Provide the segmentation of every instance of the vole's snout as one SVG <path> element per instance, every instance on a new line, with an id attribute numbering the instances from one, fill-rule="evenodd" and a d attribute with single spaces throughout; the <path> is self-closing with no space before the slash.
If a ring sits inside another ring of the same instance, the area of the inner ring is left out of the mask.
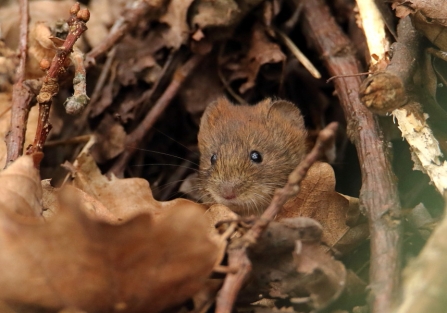
<path id="1" fill-rule="evenodd" d="M 222 182 L 220 186 L 220 194 L 222 197 L 223 198 L 227 200 L 231 200 L 236 198 L 238 194 L 237 193 L 237 184 L 234 182 Z"/>

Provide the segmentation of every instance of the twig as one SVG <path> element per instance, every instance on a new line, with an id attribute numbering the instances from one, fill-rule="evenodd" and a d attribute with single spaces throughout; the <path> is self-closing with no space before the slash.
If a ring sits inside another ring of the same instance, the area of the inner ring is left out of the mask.
<path id="1" fill-rule="evenodd" d="M 400 264 L 401 230 L 400 221 L 400 204 L 397 192 L 396 181 L 389 162 L 385 145 L 373 116 L 360 102 L 358 96 L 360 85 L 360 77 L 347 77 L 343 79 L 334 80 L 334 84 L 348 123 L 347 134 L 356 147 L 362 173 L 362 186 L 360 194 L 360 201 L 361 207 L 368 217 L 371 237 L 371 257 L 370 278 L 371 312 L 376 313 L 383 313 L 390 312 L 399 282 Z M 332 17 L 328 7 L 320 0 L 303 1 L 303 20 L 302 27 L 306 30 L 304 34 L 309 42 L 318 50 L 330 75 L 337 75 L 356 74 L 360 72 L 351 43 Z"/>
<path id="2" fill-rule="evenodd" d="M 303 66 L 314 78 L 318 79 L 322 78 L 320 73 L 315 67 L 312 63 L 304 54 L 293 42 L 285 33 L 280 30 L 275 28 L 275 32 L 277 33 L 279 37 L 291 52 Z"/>
<path id="3" fill-rule="evenodd" d="M 326 83 L 328 83 L 333 80 L 335 79 L 347 77 L 364 76 L 374 73 L 372 72 L 365 72 L 363 73 L 354 74 L 342 75 L 337 75 L 333 76 L 326 80 Z"/>
<path id="4" fill-rule="evenodd" d="M 415 167 L 428 175 L 441 195 L 447 190 L 447 163 L 443 159 L 440 143 L 434 135 L 445 132 L 447 114 L 429 94 L 428 90 L 417 90 L 413 83 L 413 76 L 418 67 L 417 60 L 421 59 L 422 36 L 412 25 L 410 16 L 400 20 L 397 30 L 398 34 L 397 42 L 393 44 L 394 50 L 393 56 L 385 71 L 376 73 L 363 82 L 360 92 L 362 103 L 372 111 L 381 114 L 391 112 L 398 122 L 398 126 L 411 148 L 413 159 L 418 161 Z M 428 113 L 430 126 L 427 122 L 427 117 L 424 113 Z M 427 51 L 433 54 L 433 49 Z M 432 66 L 430 61 L 428 67 Z M 442 54 L 435 54 L 441 57 Z"/>
<path id="5" fill-rule="evenodd" d="M 147 133 L 155 123 L 160 115 L 162 114 L 176 94 L 186 78 L 196 67 L 200 63 L 204 56 L 197 54 L 193 56 L 174 73 L 173 79 L 162 95 L 155 104 L 137 128 L 126 137 L 125 146 L 128 147 L 121 155 L 109 171 L 109 173 L 113 173 L 120 177 L 128 161 L 133 155 Z"/>
<path id="6" fill-rule="evenodd" d="M 362 84 L 360 91 L 360 98 L 363 104 L 369 108 L 373 113 L 384 114 L 402 106 L 408 102 L 407 90 L 411 89 L 410 87 L 417 65 L 417 61 L 420 57 L 421 35 L 411 26 L 410 16 L 400 20 L 398 27 L 398 41 L 393 44 L 393 57 L 385 71 L 378 72 L 366 79 Z"/>
<path id="7" fill-rule="evenodd" d="M 362 27 L 364 31 L 366 39 L 369 52 L 371 56 L 367 61 L 371 66 L 385 59 L 386 55 L 389 50 L 389 43 L 386 39 L 385 29 L 385 25 L 381 14 L 378 7 L 375 5 L 374 0 L 356 0 L 359 12 L 362 22 Z M 375 54 L 375 58 L 371 57 Z"/>
<path id="8" fill-rule="evenodd" d="M 94 105 L 100 97 L 102 89 L 105 83 L 106 79 L 110 76 L 109 73 L 112 63 L 115 58 L 116 51 L 117 51 L 116 47 L 113 48 L 113 49 L 108 52 L 106 60 L 103 67 L 102 66 L 101 72 L 99 78 L 98 78 L 93 92 L 90 101 L 91 105 Z"/>
<path id="9" fill-rule="evenodd" d="M 67 98 L 64 104 L 65 109 L 67 114 L 77 115 L 81 113 L 85 108 L 88 104 L 90 99 L 87 95 L 86 88 L 86 70 L 84 66 L 84 54 L 80 50 L 75 48 L 71 54 L 70 58 L 75 68 L 75 72 L 73 81 L 74 93 L 72 97 Z"/>
<path id="10" fill-rule="evenodd" d="M 17 80 L 13 87 L 12 102 L 11 115 L 10 130 L 6 137 L 7 152 L 6 167 L 20 156 L 23 154 L 23 147 L 25 138 L 26 128 L 30 107 L 30 103 L 32 99 L 32 94 L 27 87 L 23 84 L 25 77 L 25 71 L 27 50 L 28 32 L 28 23 L 29 19 L 28 6 L 28 0 L 20 0 L 20 31 L 19 48 L 20 62 L 17 71 Z"/>
<path id="11" fill-rule="evenodd" d="M 117 42 L 123 38 L 125 34 L 139 22 L 143 16 L 145 16 L 148 12 L 152 12 L 152 15 L 157 15 L 157 12 L 164 8 L 164 1 L 153 1 L 137 0 L 128 3 L 122 16 L 115 22 L 106 38 L 102 42 L 102 43 L 92 49 L 86 56 L 85 65 L 87 68 L 95 64 L 97 58 L 112 48 Z"/>
<path id="12" fill-rule="evenodd" d="M 79 3 L 75 3 L 70 10 L 70 17 L 67 22 L 70 30 L 62 46 L 56 50 L 57 52 L 52 61 L 49 69 L 43 80 L 43 84 L 37 99 L 39 106 L 39 114 L 36 134 L 33 145 L 28 149 L 27 154 L 31 154 L 42 151 L 43 146 L 50 131 L 52 126 L 49 122 L 49 115 L 52 102 L 52 98 L 58 91 L 59 87 L 58 80 L 61 73 L 65 72 L 65 64 L 68 57 L 71 52 L 76 41 L 87 28 L 85 24 L 89 19 L 90 12 L 86 9 L 80 9 Z"/>
<path id="13" fill-rule="evenodd" d="M 224 44 L 221 44 L 218 55 L 217 66 L 217 72 L 219 77 L 225 88 L 232 97 L 240 104 L 247 104 L 247 102 L 240 96 L 235 92 L 228 81 L 225 77 L 222 72 L 221 66 L 219 66 L 223 63 L 222 60 L 221 62 L 224 51 Z"/>
<path id="14" fill-rule="evenodd" d="M 58 140 L 50 141 L 46 142 L 45 145 L 46 148 L 51 147 L 53 147 L 61 145 L 73 145 L 81 143 L 85 143 L 89 141 L 91 137 L 91 135 L 82 135 L 80 136 L 73 137 L 71 138 Z"/>
<path id="15" fill-rule="evenodd" d="M 297 195 L 299 191 L 299 185 L 305 176 L 310 167 L 323 155 L 326 149 L 332 145 L 335 138 L 335 134 L 338 126 L 335 122 L 330 124 L 320 132 L 315 145 L 312 150 L 306 157 L 294 170 L 289 176 L 288 181 L 284 187 L 276 191 L 271 203 L 261 216 L 242 238 L 231 243 L 228 249 L 228 257 L 229 267 L 239 269 L 236 273 L 229 272 L 226 277 L 222 288 L 216 301 L 216 313 L 230 313 L 235 302 L 238 293 L 251 270 L 251 263 L 247 255 L 247 248 L 251 245 L 257 242 L 268 225 L 275 217 L 279 212 L 284 204 L 291 198 Z"/>

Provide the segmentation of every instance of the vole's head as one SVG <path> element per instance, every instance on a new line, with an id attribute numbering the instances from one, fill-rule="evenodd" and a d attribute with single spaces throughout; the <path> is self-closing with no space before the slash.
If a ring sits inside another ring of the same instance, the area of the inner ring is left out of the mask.
<path id="1" fill-rule="evenodd" d="M 283 187 L 289 174 L 304 157 L 306 152 L 305 144 L 306 132 L 300 111 L 291 102 L 267 99 L 253 106 L 243 105 L 233 105 L 225 99 L 220 99 L 209 105 L 202 116 L 198 140 L 199 149 L 201 154 L 199 181 L 204 200 L 223 204 L 241 215 L 261 214 L 269 204 L 276 188 Z"/>

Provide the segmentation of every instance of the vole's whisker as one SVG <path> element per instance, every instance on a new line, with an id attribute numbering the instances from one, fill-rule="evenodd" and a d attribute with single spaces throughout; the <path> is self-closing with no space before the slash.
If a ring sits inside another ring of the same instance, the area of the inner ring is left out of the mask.
<path id="1" fill-rule="evenodd" d="M 185 168 L 189 169 L 193 171 L 198 172 L 198 170 L 194 168 L 182 165 L 173 164 L 163 163 L 142 163 L 144 164 L 139 164 L 133 165 L 131 165 L 135 167 L 148 166 L 154 165 L 165 166 L 173 166 Z"/>
<path id="2" fill-rule="evenodd" d="M 173 184 L 180 183 L 178 182 L 183 182 L 187 179 L 184 179 L 180 180 L 176 180 L 172 181 L 159 185 L 151 185 L 151 189 L 155 189 L 159 191 L 161 191 Z"/>
<path id="3" fill-rule="evenodd" d="M 164 155 L 179 159 L 185 161 L 189 162 L 197 166 L 199 166 L 198 164 L 190 160 L 174 155 L 167 153 L 157 151 L 153 150 L 140 148 L 128 146 L 128 148 L 132 148 L 141 151 L 148 152 L 157 154 Z"/>

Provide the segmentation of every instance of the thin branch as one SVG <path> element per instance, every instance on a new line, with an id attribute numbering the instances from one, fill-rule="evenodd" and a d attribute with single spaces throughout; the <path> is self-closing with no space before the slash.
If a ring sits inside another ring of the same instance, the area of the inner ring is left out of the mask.
<path id="1" fill-rule="evenodd" d="M 258 241 L 264 231 L 270 223 L 280 211 L 283 205 L 291 198 L 297 195 L 300 189 L 299 186 L 311 166 L 324 154 L 326 149 L 332 146 L 335 138 L 335 134 L 338 126 L 335 122 L 330 124 L 320 132 L 315 145 L 312 150 L 306 157 L 294 170 L 289 176 L 288 181 L 284 187 L 276 191 L 271 203 L 261 216 L 242 238 L 231 243 L 228 249 L 228 257 L 229 267 L 238 269 L 236 273 L 229 272 L 226 277 L 222 288 L 216 301 L 216 313 L 230 313 L 234 304 L 239 291 L 251 271 L 251 263 L 247 255 L 247 248 Z"/>
<path id="2" fill-rule="evenodd" d="M 58 81 L 60 74 L 65 72 L 66 61 L 69 55 L 72 51 L 74 45 L 77 40 L 87 28 L 85 24 L 89 20 L 90 14 L 87 9 L 80 9 L 80 3 L 75 3 L 70 10 L 70 17 L 67 22 L 70 30 L 62 46 L 56 50 L 57 52 L 52 61 L 49 69 L 43 80 L 43 84 L 37 99 L 39 106 L 39 116 L 35 139 L 33 145 L 28 149 L 27 154 L 31 154 L 42 151 L 43 146 L 52 127 L 49 121 L 49 115 L 53 96 L 56 95 L 59 89 L 59 85 Z"/>
<path id="3" fill-rule="evenodd" d="M 26 61 L 27 49 L 28 35 L 29 9 L 28 0 L 19 0 L 20 10 L 20 32 L 19 47 L 20 61 L 19 66 L 17 72 L 17 82 L 22 84 L 25 78 L 25 71 Z"/>
<path id="4" fill-rule="evenodd" d="M 80 50 L 75 48 L 70 56 L 71 61 L 75 68 L 75 70 L 73 82 L 74 92 L 73 96 L 67 98 L 64 104 L 67 114 L 76 115 L 82 113 L 85 108 L 88 104 L 90 99 L 87 95 L 86 86 L 86 70 L 84 66 L 84 54 Z"/>
<path id="5" fill-rule="evenodd" d="M 166 1 L 156 1 L 136 0 L 128 3 L 122 16 L 115 22 L 106 38 L 97 46 L 92 49 L 86 56 L 86 66 L 87 68 L 95 64 L 97 58 L 108 51 L 130 31 L 149 11 L 152 16 L 156 16 L 163 8 Z"/>
<path id="6" fill-rule="evenodd" d="M 173 79 L 162 95 L 155 104 L 137 128 L 126 137 L 125 146 L 128 147 L 121 155 L 109 171 L 109 173 L 113 173 L 118 176 L 120 176 L 128 162 L 135 152 L 137 147 L 140 146 L 141 142 L 160 116 L 163 113 L 179 90 L 183 82 L 202 60 L 204 56 L 197 54 L 193 56 L 174 73 Z"/>
<path id="7" fill-rule="evenodd" d="M 29 8 L 28 4 L 28 0 L 20 0 L 19 4 L 20 8 L 20 30 L 19 49 L 20 61 L 17 72 L 16 82 L 13 87 L 12 102 L 11 117 L 10 130 L 6 137 L 7 152 L 6 167 L 20 156 L 23 154 L 23 147 L 25 139 L 26 128 L 31 101 L 33 96 L 29 89 L 23 84 L 25 77 L 28 35 Z"/>
<path id="8" fill-rule="evenodd" d="M 321 75 L 314 65 L 286 34 L 280 30 L 275 28 L 275 32 L 277 33 L 279 37 L 291 52 L 303 66 L 314 78 L 319 79 L 321 78 Z"/>
<path id="9" fill-rule="evenodd" d="M 370 273 L 371 313 L 385 313 L 391 311 L 399 284 L 401 236 L 400 211 L 400 203 L 397 192 L 396 180 L 387 157 L 388 153 L 373 115 L 366 107 L 361 104 L 358 96 L 361 81 L 359 77 L 348 77 L 335 80 L 334 84 L 348 123 L 347 132 L 351 141 L 355 144 L 361 168 L 363 182 L 360 194 L 361 209 L 365 212 L 368 218 L 371 237 L 371 260 Z M 305 30 L 304 34 L 309 42 L 319 52 L 330 75 L 347 75 L 361 72 L 358 66 L 359 62 L 355 57 L 355 51 L 351 43 L 332 17 L 329 9 L 322 0 L 300 1 L 303 5 L 302 26 Z"/>

